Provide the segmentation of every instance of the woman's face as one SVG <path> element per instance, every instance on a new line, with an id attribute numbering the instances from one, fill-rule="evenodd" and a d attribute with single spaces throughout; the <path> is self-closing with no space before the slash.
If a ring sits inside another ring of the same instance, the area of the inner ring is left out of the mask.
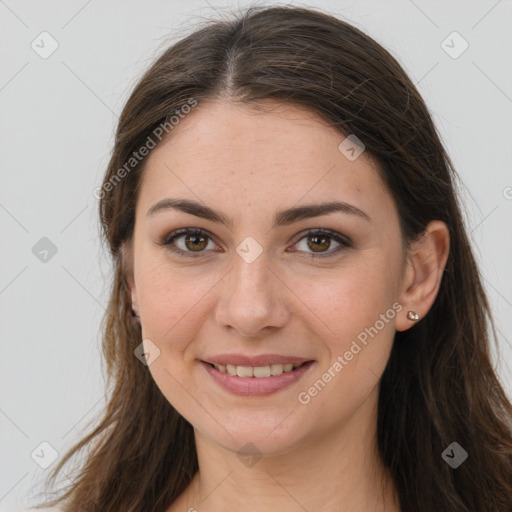
<path id="1" fill-rule="evenodd" d="M 150 353 L 149 371 L 167 400 L 200 432 L 224 448 L 237 452 L 249 442 L 261 453 L 276 454 L 322 440 L 351 422 L 363 421 L 365 407 L 374 416 L 379 380 L 389 357 L 398 317 L 405 316 L 399 301 L 404 270 L 398 217 L 394 202 L 365 151 L 358 157 L 359 148 L 344 137 L 307 110 L 275 104 L 273 111 L 264 113 L 229 102 L 202 102 L 174 127 L 167 141 L 150 153 L 137 203 L 133 248 L 133 300 L 140 313 L 145 351 Z M 162 207 L 152 210 L 158 202 L 169 199 L 197 204 L 196 208 Z M 169 244 L 173 232 L 189 228 L 200 232 L 180 234 Z M 334 202 L 346 205 L 326 210 L 319 206 Z M 288 365 L 309 362 L 290 373 Z M 226 364 L 214 370 L 210 363 Z"/>

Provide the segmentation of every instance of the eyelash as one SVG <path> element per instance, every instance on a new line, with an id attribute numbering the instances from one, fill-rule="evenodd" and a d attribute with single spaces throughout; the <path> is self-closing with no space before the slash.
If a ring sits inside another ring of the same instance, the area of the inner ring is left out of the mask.
<path id="1" fill-rule="evenodd" d="M 173 231 L 165 236 L 158 244 L 165 247 L 170 251 L 185 257 L 195 258 L 204 255 L 205 251 L 185 251 L 172 246 L 173 242 L 177 239 L 185 235 L 196 235 L 203 236 L 213 242 L 212 238 L 205 230 L 198 228 L 185 228 Z M 305 232 L 293 245 L 297 244 L 304 239 L 315 235 L 326 236 L 338 242 L 341 245 L 330 251 L 322 253 L 306 253 L 312 258 L 322 258 L 331 257 L 338 254 L 342 250 L 353 246 L 349 238 L 331 230 L 323 229 L 313 229 Z"/>

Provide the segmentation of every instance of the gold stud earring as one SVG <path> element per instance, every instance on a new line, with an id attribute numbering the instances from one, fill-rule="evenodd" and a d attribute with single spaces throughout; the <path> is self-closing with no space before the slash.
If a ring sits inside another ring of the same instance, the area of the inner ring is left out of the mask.
<path id="1" fill-rule="evenodd" d="M 418 321 L 419 319 L 419 315 L 414 311 L 408 311 L 407 316 L 408 319 L 412 321 Z"/>

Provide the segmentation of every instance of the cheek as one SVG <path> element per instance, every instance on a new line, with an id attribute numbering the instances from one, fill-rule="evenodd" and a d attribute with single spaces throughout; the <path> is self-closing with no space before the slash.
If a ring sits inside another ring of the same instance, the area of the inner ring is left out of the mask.
<path id="1" fill-rule="evenodd" d="M 366 396 L 377 383 L 388 361 L 395 333 L 394 319 L 400 306 L 395 301 L 395 269 L 386 262 L 386 258 L 369 253 L 359 258 L 357 264 L 346 265 L 337 272 L 329 272 L 329 276 L 296 280 L 294 290 L 307 307 L 302 307 L 303 312 L 298 315 L 307 315 L 315 325 L 314 334 L 326 350 L 319 369 L 320 378 L 326 373 L 325 380 L 329 381 L 329 390 L 317 403 L 322 401 L 332 394 L 355 404 Z"/>
<path id="2" fill-rule="evenodd" d="M 294 293 L 299 300 L 297 308 L 302 304 L 303 314 L 316 320 L 319 337 L 332 338 L 340 341 L 355 337 L 366 328 L 374 325 L 379 319 L 392 305 L 395 298 L 395 272 L 390 266 L 378 260 L 383 258 L 371 258 L 368 253 L 365 258 L 358 256 L 358 262 L 348 262 L 337 269 L 317 273 L 313 276 L 290 277 L 289 281 L 293 284 L 292 288 Z"/>
<path id="3" fill-rule="evenodd" d="M 204 272 L 199 279 L 196 271 L 194 276 L 191 271 L 173 268 L 168 262 L 159 262 L 155 260 L 152 265 L 148 264 L 143 267 L 144 262 L 141 258 L 141 268 L 146 268 L 137 285 L 142 322 L 142 339 L 150 339 L 160 350 L 159 355 L 149 366 L 149 370 L 155 382 L 168 401 L 186 418 L 191 410 L 190 403 L 191 397 L 198 396 L 194 375 L 190 370 L 190 364 L 187 349 L 200 335 L 200 330 L 205 318 L 209 294 L 218 280 Z"/>
<path id="4" fill-rule="evenodd" d="M 168 262 L 155 262 L 145 266 L 145 272 L 140 277 L 137 287 L 142 320 L 143 336 L 153 340 L 164 352 L 175 352 L 184 350 L 186 346 L 194 337 L 201 324 L 199 318 L 203 315 L 208 296 L 219 279 L 206 272 L 198 276 L 197 270 L 172 268 Z"/>
<path id="5" fill-rule="evenodd" d="M 389 291 L 385 281 L 376 282 L 371 275 L 366 274 L 359 278 L 354 275 L 343 279 L 331 280 L 329 292 L 321 294 L 317 283 L 309 289 L 313 291 L 310 296 L 311 304 L 316 303 L 317 325 L 319 330 L 314 332 L 319 341 L 319 345 L 324 347 L 325 355 L 320 362 L 318 371 L 309 381 L 305 382 L 298 397 L 299 403 L 308 406 L 312 416 L 325 416 L 325 410 L 330 410 L 331 419 L 325 421 L 325 428 L 334 427 L 353 413 L 368 397 L 375 389 L 387 364 L 392 347 L 395 331 L 393 322 L 397 312 L 393 305 L 393 295 Z"/>

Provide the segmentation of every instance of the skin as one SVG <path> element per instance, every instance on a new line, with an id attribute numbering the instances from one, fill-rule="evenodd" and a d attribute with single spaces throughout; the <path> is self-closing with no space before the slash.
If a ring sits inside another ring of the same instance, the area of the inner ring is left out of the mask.
<path id="1" fill-rule="evenodd" d="M 438 292 L 449 249 L 449 232 L 444 223 L 432 220 L 421 240 L 404 257 L 396 206 L 367 152 L 350 162 L 337 148 L 345 137 L 306 109 L 271 102 L 272 111 L 263 112 L 225 100 L 202 102 L 175 127 L 166 141 L 149 154 L 137 203 L 133 242 L 122 249 L 128 264 L 133 307 L 139 313 L 144 341 L 149 339 L 161 352 L 147 368 L 165 397 L 194 427 L 200 472 L 167 511 L 186 511 L 193 507 L 201 512 L 235 509 L 241 511 L 399 511 L 395 488 L 376 451 L 377 404 L 380 379 L 389 357 L 395 332 L 409 329 L 414 323 L 405 316 L 412 309 L 422 318 L 428 313 Z M 285 389 L 265 397 L 239 397 L 219 388 L 198 360 L 224 353 L 260 354 L 273 353 L 310 358 L 316 362 L 301 379 Z M 307 390 L 346 352 L 364 329 L 374 325 L 396 302 L 402 307 L 366 345 L 307 404 L 299 403 L 298 394 Z M 336 212 L 272 229 L 274 213 L 283 208 L 330 201 L 345 201 L 364 211 L 372 219 Z M 148 210 L 159 200 L 170 197 L 197 200 L 233 219 L 230 227 L 169 208 L 147 217 Z M 198 258 L 179 256 L 158 243 L 173 230 L 184 228 L 204 228 L 208 245 L 187 244 L 184 235 L 174 245 L 186 251 L 203 251 Z M 315 251 L 315 235 L 301 234 L 308 229 L 327 228 L 350 238 L 353 245 L 333 253 L 339 245 L 334 239 Z M 235 248 L 250 235 L 264 250 L 251 264 L 240 257 Z M 247 442 L 256 447 L 254 460 L 236 456 Z M 313 259 L 310 255 L 324 251 L 332 255 Z"/>

